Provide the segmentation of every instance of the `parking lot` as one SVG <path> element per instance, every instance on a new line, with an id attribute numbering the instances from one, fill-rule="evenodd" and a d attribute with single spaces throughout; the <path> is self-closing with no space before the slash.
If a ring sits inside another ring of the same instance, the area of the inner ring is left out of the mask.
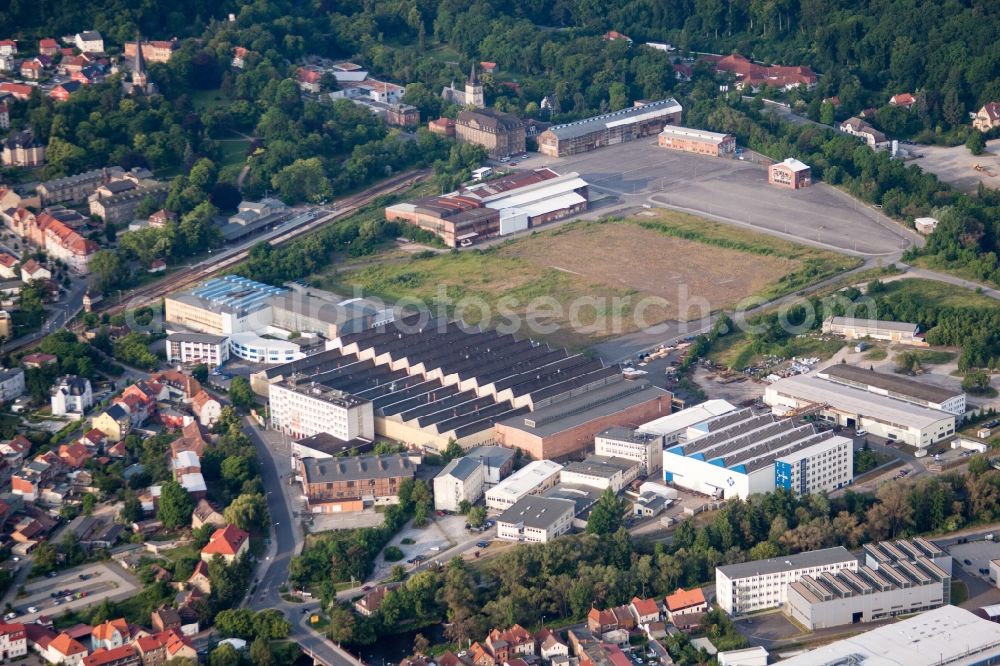
<path id="1" fill-rule="evenodd" d="M 956 544 L 950 547 L 949 551 L 953 558 L 953 567 L 960 568 L 969 575 L 989 582 L 989 561 L 1000 558 L 1000 544 L 993 541 L 981 540 L 983 541 L 972 541 L 962 544 Z"/>
<path id="2" fill-rule="evenodd" d="M 17 614 L 17 622 L 32 622 L 41 615 L 53 616 L 69 610 L 77 610 L 96 604 L 105 599 L 120 600 L 131 596 L 139 590 L 139 582 L 121 567 L 102 563 L 97 563 L 68 570 L 52 578 L 46 577 L 35 579 L 25 585 L 27 595 L 15 599 L 13 603 L 14 610 Z M 74 597 L 78 592 L 87 594 L 78 598 L 62 596 L 53 599 L 52 593 L 68 590 Z M 85 575 L 86 581 L 79 577 Z"/>
<path id="3" fill-rule="evenodd" d="M 419 556 L 427 560 L 434 560 L 446 551 L 464 542 L 483 540 L 488 541 L 495 535 L 495 529 L 478 533 L 465 530 L 466 516 L 455 514 L 442 516 L 434 515 L 430 522 L 423 528 L 414 527 L 411 522 L 393 537 L 389 545 L 398 547 L 404 554 L 403 560 L 388 563 L 381 555 L 377 558 L 371 580 L 379 580 L 387 577 L 395 564 L 411 565 L 407 561 Z M 403 543 L 410 540 L 414 543 Z"/>
<path id="4" fill-rule="evenodd" d="M 654 139 L 648 139 L 607 147 L 584 154 L 558 158 L 535 155 L 517 164 L 520 169 L 550 166 L 561 173 L 576 171 L 591 185 L 592 198 L 606 193 L 616 196 L 624 203 L 635 206 L 646 204 L 675 208 L 730 223 L 862 255 L 891 254 L 904 248 L 917 237 L 873 209 L 822 183 L 795 191 L 767 185 L 766 169 L 748 162 L 682 153 L 659 148 Z"/>

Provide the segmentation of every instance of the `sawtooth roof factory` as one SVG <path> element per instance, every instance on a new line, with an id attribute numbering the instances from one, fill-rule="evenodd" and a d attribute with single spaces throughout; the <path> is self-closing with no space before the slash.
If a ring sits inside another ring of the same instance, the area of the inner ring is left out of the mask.
<path id="1" fill-rule="evenodd" d="M 450 247 L 469 246 L 486 239 L 532 228 L 585 211 L 589 201 L 588 184 L 574 172 L 562 175 L 546 167 L 535 170 L 520 172 L 484 183 L 472 185 L 444 195 L 424 198 L 392 205 L 385 208 L 385 217 L 387 221 L 401 220 L 435 233 Z"/>
<path id="2" fill-rule="evenodd" d="M 274 396 L 278 386 L 281 402 L 272 401 L 272 425 L 298 437 L 309 437 L 321 429 L 332 430 L 300 411 L 312 409 L 312 388 L 321 388 L 362 401 L 372 409 L 374 434 L 421 447 L 443 450 L 452 438 L 465 448 L 491 443 L 520 449 L 535 459 L 565 458 L 589 448 L 596 434 L 613 424 L 644 422 L 670 412 L 671 394 L 643 380 L 625 380 L 620 366 L 610 366 L 566 350 L 490 330 L 484 331 L 437 319 L 420 325 L 420 315 L 413 315 L 392 326 L 386 325 L 344 335 L 327 343 L 327 350 L 253 374 L 250 382 L 257 394 Z M 352 430 L 350 436 L 372 438 L 363 426 Z M 292 424 L 312 424 L 301 431 L 288 430 Z M 365 425 L 367 415 L 360 411 L 356 417 Z"/>
<path id="3" fill-rule="evenodd" d="M 799 424 L 790 419 L 780 420 L 770 413 L 758 414 L 749 408 L 714 417 L 700 425 L 705 434 L 667 448 L 663 457 L 664 480 L 686 489 L 721 498 L 738 497 L 745 500 L 751 494 L 767 492 L 783 487 L 797 494 L 806 494 L 836 489 L 850 483 L 853 478 L 852 440 L 832 433 L 818 431 L 813 424 Z"/>

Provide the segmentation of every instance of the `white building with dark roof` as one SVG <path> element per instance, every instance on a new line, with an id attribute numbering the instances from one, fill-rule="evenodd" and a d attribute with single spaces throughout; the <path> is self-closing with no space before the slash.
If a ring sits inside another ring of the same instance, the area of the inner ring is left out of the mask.
<path id="1" fill-rule="evenodd" d="M 595 455 L 613 457 L 632 460 L 640 463 L 640 476 L 646 476 L 662 470 L 662 462 L 664 439 L 662 435 L 641 432 L 636 429 L 619 426 L 614 426 L 599 433 L 595 438 Z"/>
<path id="2" fill-rule="evenodd" d="M 533 543 L 545 543 L 567 532 L 571 529 L 576 510 L 575 502 L 565 499 L 529 495 L 523 497 L 500 514 L 497 518 L 497 538 L 503 540 Z"/>
<path id="3" fill-rule="evenodd" d="M 529 495 L 542 493 L 558 483 L 563 466 L 558 463 L 548 460 L 539 460 L 532 462 L 486 492 L 486 504 L 488 508 L 502 511 L 512 506 L 521 499 Z"/>
<path id="4" fill-rule="evenodd" d="M 867 338 L 889 342 L 924 345 L 924 341 L 919 336 L 919 326 L 914 323 L 835 316 L 829 318 L 823 322 L 822 332 L 842 336 L 847 339 L 860 339 Z"/>
<path id="5" fill-rule="evenodd" d="M 50 398 L 51 413 L 55 416 L 61 416 L 69 413 L 82 414 L 93 405 L 93 397 L 91 384 L 88 378 L 72 375 L 67 375 L 61 379 L 57 385 L 53 387 Z"/>
<path id="6" fill-rule="evenodd" d="M 964 415 L 966 410 L 966 394 L 959 389 L 950 389 L 896 374 L 881 373 L 868 369 L 843 363 L 839 363 L 817 371 L 816 376 L 834 383 L 861 389 L 877 395 L 885 396 L 920 406 L 942 411 L 960 417 Z"/>
<path id="7" fill-rule="evenodd" d="M 859 568 L 859 561 L 845 548 L 839 546 L 830 548 L 774 558 L 721 566 L 716 568 L 716 601 L 722 609 L 731 615 L 739 615 L 782 606 L 787 600 L 787 591 L 789 584 L 798 581 L 804 576 L 820 576 L 845 569 L 856 572 Z"/>
<path id="8" fill-rule="evenodd" d="M 434 478 L 433 485 L 435 510 L 458 512 L 461 503 L 475 504 L 483 495 L 485 475 L 485 466 L 478 460 L 467 457 L 460 457 L 450 461 L 440 473 Z"/>

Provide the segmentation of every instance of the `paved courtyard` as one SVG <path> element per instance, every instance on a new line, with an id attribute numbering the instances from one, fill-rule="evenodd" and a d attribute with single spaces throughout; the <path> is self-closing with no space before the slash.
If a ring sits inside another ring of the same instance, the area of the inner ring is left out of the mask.
<path id="1" fill-rule="evenodd" d="M 561 173 L 576 171 L 591 185 L 592 197 L 612 195 L 628 206 L 652 205 L 672 208 L 820 246 L 862 255 L 890 255 L 903 249 L 916 240 L 916 236 L 870 207 L 823 183 L 802 190 L 792 191 L 768 185 L 765 169 L 749 162 L 701 156 L 662 149 L 656 145 L 655 139 L 647 139 L 603 148 L 587 153 L 561 158 L 536 155 L 519 163 L 518 168 L 550 166 Z M 606 215 L 610 206 L 603 206 L 597 210 Z"/>
<path id="2" fill-rule="evenodd" d="M 995 189 L 1000 189 L 1000 138 L 988 142 L 986 151 L 981 155 L 975 156 L 963 145 L 951 147 L 921 145 L 914 147 L 922 156 L 913 162 L 925 171 L 935 174 L 941 180 L 964 192 L 974 192 L 981 181 L 985 186 Z M 978 164 L 987 171 L 978 171 L 973 168 Z"/>

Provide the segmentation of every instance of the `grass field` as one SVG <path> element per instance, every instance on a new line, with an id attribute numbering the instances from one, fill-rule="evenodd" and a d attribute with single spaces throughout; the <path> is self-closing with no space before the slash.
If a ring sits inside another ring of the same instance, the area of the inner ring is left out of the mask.
<path id="1" fill-rule="evenodd" d="M 415 299 L 472 323 L 496 324 L 508 321 L 511 315 L 523 316 L 532 301 L 545 298 L 544 315 L 535 319 L 557 330 L 534 335 L 574 347 L 637 329 L 637 310 L 646 324 L 701 315 L 701 303 L 713 311 L 732 307 L 747 297 L 776 298 L 857 265 L 852 258 L 717 224 L 682 213 L 662 212 L 639 218 L 573 223 L 502 243 L 488 249 L 448 253 L 348 269 L 318 277 L 328 286 L 347 294 L 353 286 L 392 303 L 401 299 Z M 454 305 L 463 300 L 477 305 L 463 308 Z M 570 326 L 575 311 L 580 326 Z M 498 314 L 501 303 L 507 312 Z"/>
<path id="2" fill-rule="evenodd" d="M 919 302 L 940 307 L 993 308 L 1000 308 L 1000 302 L 983 294 L 958 286 L 932 280 L 917 278 L 903 278 L 884 283 L 885 290 L 882 294 L 890 294 L 900 297 L 911 297 Z"/>

